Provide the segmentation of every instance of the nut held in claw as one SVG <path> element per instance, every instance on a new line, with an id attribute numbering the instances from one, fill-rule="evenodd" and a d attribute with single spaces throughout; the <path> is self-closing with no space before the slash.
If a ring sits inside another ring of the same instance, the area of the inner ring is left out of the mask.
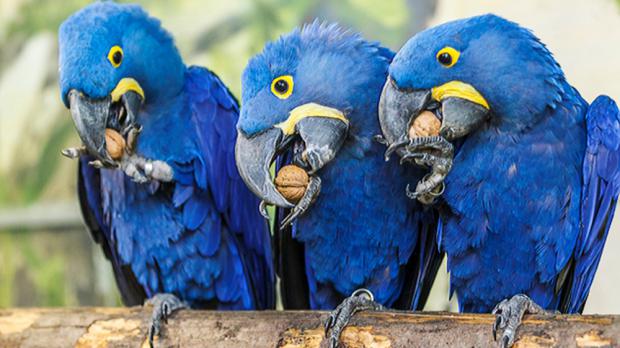
<path id="1" fill-rule="evenodd" d="M 303 196 L 309 183 L 309 177 L 305 170 L 295 165 L 286 165 L 280 169 L 274 181 L 276 188 L 282 195 L 285 198 L 290 202 L 296 204 Z"/>
<path id="2" fill-rule="evenodd" d="M 121 159 L 123 153 L 126 146 L 126 142 L 122 135 L 116 131 L 107 127 L 105 130 L 106 149 L 112 159 L 117 160 Z"/>
<path id="3" fill-rule="evenodd" d="M 438 135 L 441 127 L 441 121 L 437 118 L 433 112 L 426 110 L 421 113 L 416 117 L 411 126 L 408 133 L 410 138 L 411 139 L 419 137 L 423 137 L 434 136 Z"/>

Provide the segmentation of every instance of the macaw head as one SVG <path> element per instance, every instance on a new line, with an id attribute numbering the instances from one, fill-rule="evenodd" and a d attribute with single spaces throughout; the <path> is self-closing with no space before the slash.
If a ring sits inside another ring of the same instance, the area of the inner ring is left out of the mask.
<path id="1" fill-rule="evenodd" d="M 547 107 L 555 108 L 556 103 L 561 100 L 563 75 L 560 68 L 544 45 L 529 31 L 496 15 L 484 15 L 447 23 L 421 32 L 410 39 L 396 55 L 389 69 L 389 76 L 382 93 L 379 110 L 381 127 L 388 144 L 402 143 L 407 141 L 409 125 L 424 110 L 431 110 L 441 121 L 440 135 L 450 140 L 462 137 L 478 129 L 486 120 L 498 124 L 526 127 L 536 121 Z"/>
<path id="2" fill-rule="evenodd" d="M 90 153 L 105 164 L 111 164 L 112 160 L 106 150 L 105 141 L 105 128 L 112 128 L 124 135 L 132 128 L 136 126 L 136 117 L 145 104 L 151 104 L 177 95 L 183 87 L 184 65 L 171 37 L 160 25 L 159 21 L 151 17 L 137 5 L 122 5 L 109 1 L 93 3 L 71 16 L 61 24 L 59 31 L 59 65 L 61 97 L 71 112 L 74 123 L 82 141 Z"/>
<path id="3" fill-rule="evenodd" d="M 236 159 L 240 174 L 252 191 L 267 203 L 285 207 L 293 207 L 276 189 L 271 180 L 269 168 L 276 156 L 292 145 L 300 149 L 303 165 L 309 174 L 313 174 L 335 158 L 350 132 L 373 132 L 363 125 L 376 120 L 376 110 L 380 90 L 385 80 L 388 65 L 393 55 L 389 50 L 364 40 L 357 34 L 343 30 L 335 25 L 320 24 L 316 21 L 267 45 L 262 52 L 249 61 L 242 78 L 242 103 L 236 148 Z"/>

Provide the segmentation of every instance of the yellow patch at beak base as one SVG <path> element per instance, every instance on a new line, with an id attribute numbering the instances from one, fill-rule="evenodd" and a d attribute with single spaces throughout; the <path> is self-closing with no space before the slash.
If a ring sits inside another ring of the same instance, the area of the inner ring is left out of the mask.
<path id="1" fill-rule="evenodd" d="M 467 100 L 480 105 L 487 109 L 491 109 L 483 96 L 472 86 L 466 83 L 459 81 L 451 81 L 439 86 L 431 89 L 433 99 L 440 101 L 448 97 L 455 97 Z"/>
<path id="2" fill-rule="evenodd" d="M 135 79 L 131 78 L 122 78 L 118 83 L 114 89 L 111 93 L 112 102 L 118 102 L 122 96 L 129 91 L 133 91 L 140 95 L 144 101 L 145 97 L 144 92 L 140 85 Z"/>
<path id="3" fill-rule="evenodd" d="M 342 112 L 336 109 L 314 103 L 306 103 L 295 108 L 289 113 L 289 117 L 283 122 L 274 126 L 281 129 L 285 135 L 290 135 L 295 133 L 295 128 L 297 123 L 304 118 L 309 117 L 321 117 L 337 119 L 347 124 L 349 123 Z"/>

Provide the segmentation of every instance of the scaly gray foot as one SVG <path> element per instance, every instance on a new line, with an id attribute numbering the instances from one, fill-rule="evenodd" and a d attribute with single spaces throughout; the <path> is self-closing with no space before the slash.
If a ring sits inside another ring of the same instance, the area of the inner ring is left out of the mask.
<path id="1" fill-rule="evenodd" d="M 153 343 L 155 336 L 160 336 L 162 324 L 167 324 L 168 317 L 175 311 L 180 309 L 189 308 L 189 306 L 174 295 L 167 293 L 160 293 L 162 294 L 157 294 L 148 300 L 147 303 L 153 305 L 153 310 L 151 320 L 151 324 L 149 328 L 148 338 L 150 347 L 154 347 Z"/>
<path id="2" fill-rule="evenodd" d="M 382 305 L 374 301 L 373 293 L 366 289 L 358 289 L 349 297 L 345 298 L 343 302 L 334 310 L 331 312 L 329 317 L 325 323 L 325 336 L 329 339 L 329 348 L 337 348 L 338 346 L 340 335 L 355 313 L 361 311 L 378 311 L 386 309 Z"/>
<path id="3" fill-rule="evenodd" d="M 320 193 L 321 185 L 321 180 L 318 176 L 312 175 L 309 180 L 310 180 L 305 192 L 301 199 L 285 218 L 282 222 L 280 228 L 283 229 L 287 227 L 290 224 L 297 218 L 305 213 L 316 199 Z"/>
<path id="4" fill-rule="evenodd" d="M 522 294 L 518 294 L 509 299 L 505 299 L 495 306 L 492 312 L 496 317 L 496 320 L 493 326 L 493 337 L 497 342 L 497 337 L 496 335 L 498 330 L 503 330 L 502 336 L 499 342 L 499 346 L 503 348 L 511 347 L 515 340 L 517 330 L 521 324 L 522 319 L 524 314 L 555 314 L 555 312 L 548 312 L 537 304 L 526 295 Z"/>
<path id="5" fill-rule="evenodd" d="M 166 162 L 158 160 L 150 160 L 136 154 L 129 155 L 124 154 L 119 164 L 121 170 L 130 177 L 137 183 L 146 183 L 152 180 L 163 182 L 170 182 L 173 178 L 173 170 Z"/>

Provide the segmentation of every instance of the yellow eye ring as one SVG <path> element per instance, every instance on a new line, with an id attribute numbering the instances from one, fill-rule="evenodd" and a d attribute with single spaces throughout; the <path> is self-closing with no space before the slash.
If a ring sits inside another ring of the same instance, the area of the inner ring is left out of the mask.
<path id="1" fill-rule="evenodd" d="M 114 68 L 118 68 L 121 64 L 124 56 L 123 51 L 121 47 L 117 45 L 115 45 L 109 50 L 107 58 Z"/>
<path id="2" fill-rule="evenodd" d="M 437 53 L 436 58 L 440 64 L 447 68 L 454 66 L 457 62 L 460 56 L 460 52 L 455 49 L 448 46 L 443 48 Z"/>
<path id="3" fill-rule="evenodd" d="M 283 75 L 274 79 L 271 84 L 271 91 L 277 98 L 282 99 L 286 99 L 292 94 L 294 85 L 293 78 L 291 75 Z"/>

